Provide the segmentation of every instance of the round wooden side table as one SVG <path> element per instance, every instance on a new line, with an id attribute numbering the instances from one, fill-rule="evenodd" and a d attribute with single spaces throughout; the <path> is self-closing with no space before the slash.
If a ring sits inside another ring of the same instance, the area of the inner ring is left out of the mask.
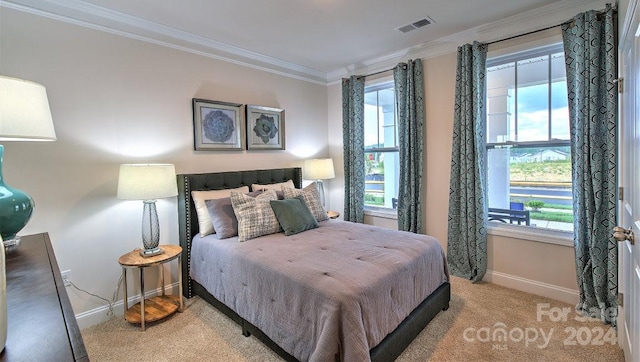
<path id="1" fill-rule="evenodd" d="M 144 257 L 140 255 L 140 249 L 134 250 L 121 256 L 118 261 L 122 268 L 123 286 L 123 293 L 125 318 L 128 322 L 136 324 L 140 322 L 143 332 L 146 328 L 145 323 L 159 320 L 168 316 L 176 312 L 176 310 L 183 311 L 184 307 L 182 295 L 182 261 L 181 257 L 182 253 L 182 248 L 177 245 L 159 245 L 164 252 L 161 254 L 149 257 Z M 162 283 L 162 294 L 145 300 L 144 275 L 144 269 L 150 267 L 159 266 Z M 176 259 L 178 260 L 178 282 L 179 290 L 178 295 L 166 295 L 165 290 L 164 271 L 162 265 Z M 128 303 L 127 275 L 127 269 L 138 269 L 140 278 L 141 301 L 129 308 Z"/>

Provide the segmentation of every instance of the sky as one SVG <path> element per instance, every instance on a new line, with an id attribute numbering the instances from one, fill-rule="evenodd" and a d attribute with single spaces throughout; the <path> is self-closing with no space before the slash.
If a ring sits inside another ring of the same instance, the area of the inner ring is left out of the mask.
<path id="1" fill-rule="evenodd" d="M 551 55 L 537 56 L 510 62 L 488 68 L 487 85 L 488 90 L 489 110 L 493 109 L 499 112 L 507 109 L 510 114 L 506 119 L 503 113 L 498 113 L 496 118 L 491 118 L 500 125 L 504 123 L 501 118 L 510 122 L 508 130 L 500 131 L 493 132 L 510 132 L 509 140 L 514 142 L 541 141 L 547 141 L 551 139 L 569 140 L 569 119 L 567 93 L 564 65 L 564 57 L 562 53 L 556 53 Z M 394 134 L 377 123 L 378 118 L 383 119 L 384 115 L 381 109 L 375 106 L 375 92 L 371 92 L 369 101 L 365 105 L 365 146 L 387 143 L 387 146 L 393 146 Z M 387 89 L 379 90 L 380 94 L 379 101 L 387 106 L 393 102 L 393 91 Z M 548 104 L 551 100 L 551 135 L 549 135 L 549 117 Z M 548 80 L 550 76 L 554 81 L 551 85 L 551 98 L 549 92 Z M 496 140 L 498 135 L 489 134 L 489 139 Z M 516 77 L 520 86 L 516 91 L 515 87 Z M 516 140 L 516 118 L 518 135 Z M 505 106 L 505 99 L 509 104 Z M 503 96 L 508 93 L 508 97 Z"/>
<path id="2" fill-rule="evenodd" d="M 548 84 L 543 84 L 518 88 L 518 95 L 517 119 L 518 123 L 518 141 L 533 141 L 548 140 L 548 130 L 549 126 L 548 119 Z M 551 113 L 552 121 L 552 138 L 563 139 L 569 139 L 569 117 L 566 85 L 566 81 L 552 83 L 551 91 L 552 95 L 551 99 L 552 105 Z"/>

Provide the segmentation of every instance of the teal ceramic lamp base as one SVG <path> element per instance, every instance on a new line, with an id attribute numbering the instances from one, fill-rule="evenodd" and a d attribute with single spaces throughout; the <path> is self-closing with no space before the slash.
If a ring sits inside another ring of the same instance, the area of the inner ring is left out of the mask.
<path id="1" fill-rule="evenodd" d="M 2 174 L 2 168 L 4 147 L 0 144 L 0 234 L 5 246 L 17 245 L 19 241 L 17 234 L 28 222 L 33 212 L 34 206 L 33 200 L 29 195 L 22 191 L 11 187 L 4 183 L 4 178 Z"/>

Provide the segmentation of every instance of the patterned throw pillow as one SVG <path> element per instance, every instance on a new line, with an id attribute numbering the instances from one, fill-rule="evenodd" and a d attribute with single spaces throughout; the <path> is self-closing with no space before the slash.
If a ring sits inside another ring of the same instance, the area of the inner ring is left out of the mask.
<path id="1" fill-rule="evenodd" d="M 238 222 L 232 206 L 230 197 L 225 197 L 225 198 L 205 200 L 211 222 L 215 231 L 215 236 L 219 239 L 223 239 L 239 235 L 238 234 Z M 253 197 L 259 196 L 262 192 L 263 191 L 250 192 L 245 195 Z"/>
<path id="2" fill-rule="evenodd" d="M 297 189 L 283 186 L 283 191 L 285 199 L 295 198 L 297 196 L 302 196 L 306 204 L 309 208 L 317 221 L 323 221 L 328 219 L 327 213 L 322 204 L 320 200 L 320 195 L 317 186 L 316 182 L 314 182 L 302 189 Z"/>
<path id="3" fill-rule="evenodd" d="M 271 190 L 267 190 L 255 198 L 236 192 L 232 192 L 230 196 L 232 205 L 238 222 L 238 241 L 244 241 L 264 235 L 276 233 L 281 230 L 280 225 L 270 204 L 270 200 L 277 200 L 277 195 L 275 191 Z"/>

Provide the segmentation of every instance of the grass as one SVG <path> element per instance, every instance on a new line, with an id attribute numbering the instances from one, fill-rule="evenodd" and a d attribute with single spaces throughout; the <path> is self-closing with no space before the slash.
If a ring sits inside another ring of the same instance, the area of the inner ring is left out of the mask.
<path id="1" fill-rule="evenodd" d="M 510 163 L 510 176 L 511 181 L 532 181 L 555 182 L 571 182 L 571 162 L 568 160 L 557 160 L 555 161 L 515 163 Z M 559 211 L 557 212 L 546 210 L 531 212 L 531 217 L 540 220 L 553 221 L 573 223 L 573 214 Z M 365 205 L 380 206 L 384 205 L 384 198 L 380 196 L 375 196 L 371 194 L 365 194 Z M 542 208 L 546 209 L 567 210 L 573 210 L 572 205 L 545 204 Z M 382 173 L 383 169 L 378 171 Z"/>
<path id="2" fill-rule="evenodd" d="M 533 219 L 548 221 L 552 221 L 569 223 L 573 223 L 573 213 L 571 213 L 560 211 L 552 211 L 555 210 L 573 210 L 572 205 L 549 204 L 545 204 L 542 206 L 542 210 L 536 211 L 531 210 L 530 214 L 530 218 Z"/>
<path id="3" fill-rule="evenodd" d="M 571 162 L 568 160 L 558 160 L 554 161 L 534 162 L 527 162 L 517 163 L 513 162 L 509 164 L 510 172 L 510 177 L 511 181 L 531 181 L 554 182 L 571 182 Z"/>
<path id="4" fill-rule="evenodd" d="M 573 223 L 573 213 L 559 212 L 548 211 L 544 210 L 546 211 L 532 212 L 530 214 L 530 218 L 532 219 L 550 221 L 562 222 L 567 223 Z"/>
<path id="5" fill-rule="evenodd" d="M 383 206 L 384 204 L 384 197 L 379 196 L 375 196 L 371 194 L 366 194 L 365 192 L 365 205 L 376 206 Z"/>
<path id="6" fill-rule="evenodd" d="M 551 209 L 568 210 L 573 210 L 573 206 L 571 205 L 564 205 L 550 204 L 546 204 L 542 207 Z"/>
<path id="7" fill-rule="evenodd" d="M 515 163 L 510 163 L 510 177 L 511 181 L 530 181 L 553 182 L 571 182 L 571 164 L 570 160 L 557 160 L 555 161 Z M 573 223 L 573 213 L 564 212 L 559 210 L 573 210 L 572 205 L 543 204 L 543 210 L 533 211 L 529 214 L 532 219 L 570 223 Z"/>

